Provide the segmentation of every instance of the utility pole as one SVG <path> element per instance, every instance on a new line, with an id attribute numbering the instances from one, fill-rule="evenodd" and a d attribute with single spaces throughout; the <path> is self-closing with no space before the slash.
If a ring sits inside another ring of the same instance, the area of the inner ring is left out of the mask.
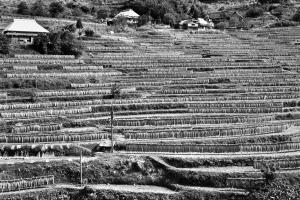
<path id="1" fill-rule="evenodd" d="M 83 174 L 82 161 L 82 149 L 80 152 L 80 186 L 83 186 Z"/>
<path id="2" fill-rule="evenodd" d="M 111 130 L 111 152 L 112 154 L 114 150 L 113 139 L 113 122 L 114 118 L 113 113 L 113 109 L 112 100 L 111 103 L 111 113 L 110 111 L 111 118 L 110 122 L 111 128 L 110 126 Z"/>

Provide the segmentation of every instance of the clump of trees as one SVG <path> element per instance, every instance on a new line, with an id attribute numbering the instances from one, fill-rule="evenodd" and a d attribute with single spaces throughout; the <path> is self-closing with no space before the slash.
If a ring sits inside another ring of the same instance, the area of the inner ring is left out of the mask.
<path id="1" fill-rule="evenodd" d="M 168 24 L 173 23 L 173 21 L 177 21 L 186 19 L 191 17 L 193 18 L 206 17 L 207 14 L 204 8 L 198 3 L 190 2 L 182 0 L 166 0 L 162 1 L 156 0 L 133 0 L 125 3 L 122 9 L 127 9 L 131 8 L 141 16 L 148 15 L 155 22 L 160 23 L 162 22 Z M 147 19 L 144 16 L 143 19 Z"/>
<path id="2" fill-rule="evenodd" d="M 9 54 L 10 52 L 10 45 L 11 41 L 9 37 L 3 34 L 0 34 L 0 54 Z"/>
<path id="3" fill-rule="evenodd" d="M 258 7 L 253 7 L 255 8 L 250 8 L 246 13 L 246 17 L 253 18 L 255 18 L 261 16 L 264 12 L 264 10 L 263 9 Z"/>
<path id="4" fill-rule="evenodd" d="M 49 12 L 52 18 L 53 17 L 58 17 L 58 15 L 62 13 L 64 11 L 64 7 L 61 2 L 52 2 L 49 6 Z"/>
<path id="5" fill-rule="evenodd" d="M 81 43 L 75 39 L 74 35 L 72 34 L 68 31 L 60 31 L 58 32 L 53 32 L 49 34 L 41 34 L 37 37 L 35 38 L 33 46 L 33 49 L 37 51 L 42 54 L 47 54 L 66 55 L 74 55 L 77 57 L 81 55 L 83 47 Z"/>
<path id="6" fill-rule="evenodd" d="M 69 12 L 72 16 L 76 16 L 78 17 L 83 15 L 84 14 L 93 14 L 91 9 L 87 6 L 85 5 L 75 4 L 72 2 L 68 3 L 64 5 L 62 2 L 58 1 L 51 2 L 50 4 L 46 4 L 45 1 L 41 0 L 37 0 L 32 4 L 31 8 L 25 1 L 20 2 L 17 6 L 17 14 L 28 15 L 39 16 L 43 16 L 47 17 L 49 16 L 54 17 L 58 17 L 65 13 L 64 12 L 68 13 Z"/>
<path id="7" fill-rule="evenodd" d="M 30 12 L 29 7 L 28 7 L 26 2 L 20 2 L 22 3 L 18 4 L 17 9 L 18 7 L 17 12 L 19 14 L 26 15 L 30 14 Z"/>
<path id="8" fill-rule="evenodd" d="M 293 21 L 300 22 L 300 9 L 298 9 L 298 10 L 294 15 L 292 19 Z"/>

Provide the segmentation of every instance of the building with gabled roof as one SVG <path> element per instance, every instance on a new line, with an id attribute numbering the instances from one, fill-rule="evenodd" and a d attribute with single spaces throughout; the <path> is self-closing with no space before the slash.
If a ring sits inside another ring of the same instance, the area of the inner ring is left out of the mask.
<path id="1" fill-rule="evenodd" d="M 3 34 L 5 34 L 11 37 L 13 41 L 14 42 L 18 42 L 22 44 L 32 44 L 33 42 L 33 38 L 37 36 L 39 35 L 37 34 L 46 34 L 50 32 L 36 22 L 36 20 L 32 19 L 14 19 L 14 21 L 7 26 L 3 31 Z"/>
<path id="2" fill-rule="evenodd" d="M 131 9 L 127 10 L 121 12 L 114 17 L 115 20 L 122 19 L 126 19 L 128 25 L 136 25 L 138 22 L 138 18 L 139 20 L 140 15 L 139 15 L 134 11 Z"/>

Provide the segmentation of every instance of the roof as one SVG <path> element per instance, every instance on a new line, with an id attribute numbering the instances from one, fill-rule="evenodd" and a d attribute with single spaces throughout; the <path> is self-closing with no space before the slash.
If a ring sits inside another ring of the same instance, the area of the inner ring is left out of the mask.
<path id="1" fill-rule="evenodd" d="M 198 23 L 203 26 L 206 26 L 210 24 L 205 20 L 202 18 L 198 18 Z"/>
<path id="2" fill-rule="evenodd" d="M 21 32 L 38 33 L 49 33 L 49 31 L 44 28 L 40 25 L 33 19 L 14 19 L 14 21 L 5 28 L 3 32 L 5 33 L 8 32 Z"/>
<path id="3" fill-rule="evenodd" d="M 244 17 L 239 13 L 235 11 L 235 13 L 234 11 L 231 15 L 231 18 L 233 16 L 237 16 L 241 19 L 244 19 Z"/>
<path id="4" fill-rule="evenodd" d="M 130 10 L 120 12 L 120 13 L 115 16 L 115 18 L 121 18 L 119 17 L 128 18 L 137 18 L 141 16 L 139 15 L 131 9 L 128 9 Z"/>

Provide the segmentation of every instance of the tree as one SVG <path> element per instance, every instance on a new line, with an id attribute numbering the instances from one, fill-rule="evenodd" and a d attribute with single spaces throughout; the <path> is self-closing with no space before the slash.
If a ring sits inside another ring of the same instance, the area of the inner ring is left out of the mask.
<path id="1" fill-rule="evenodd" d="M 50 41 L 49 36 L 46 34 L 40 34 L 34 39 L 33 48 L 33 49 L 37 51 L 42 54 L 48 54 L 48 45 Z"/>
<path id="2" fill-rule="evenodd" d="M 22 1 L 22 3 L 21 1 L 19 5 L 18 3 L 17 9 L 18 7 L 17 13 L 23 15 L 28 15 L 30 13 L 29 10 L 29 9 L 26 2 Z"/>
<path id="3" fill-rule="evenodd" d="M 148 15 L 143 15 L 139 17 L 138 26 L 142 26 L 146 24 L 150 21 L 150 16 Z"/>
<path id="4" fill-rule="evenodd" d="M 90 8 L 84 5 L 79 8 L 81 9 L 83 13 L 88 14 L 90 12 Z"/>
<path id="5" fill-rule="evenodd" d="M 49 10 L 50 14 L 52 17 L 56 17 L 64 11 L 64 7 L 63 7 L 62 3 L 58 2 L 52 2 L 49 6 Z"/>
<path id="6" fill-rule="evenodd" d="M 202 7 L 198 7 L 194 4 L 193 4 L 189 12 L 189 15 L 193 18 L 195 19 L 200 18 L 204 18 L 206 14 L 203 8 Z"/>
<path id="7" fill-rule="evenodd" d="M 300 22 L 300 9 L 298 9 L 298 10 L 294 15 L 292 19 L 293 21 Z"/>
<path id="8" fill-rule="evenodd" d="M 82 29 L 83 27 L 83 25 L 81 19 L 78 19 L 76 23 L 76 28 L 78 29 Z"/>
<path id="9" fill-rule="evenodd" d="M 31 10 L 31 15 L 36 16 L 48 16 L 48 9 L 46 5 L 44 4 L 42 0 L 38 0 L 32 5 Z"/>
<path id="10" fill-rule="evenodd" d="M 67 31 L 64 32 L 63 31 L 60 38 L 62 42 L 61 45 L 62 54 L 67 55 L 75 55 L 77 57 L 81 55 L 83 47 L 80 42 L 76 41 L 74 35 Z"/>
<path id="11" fill-rule="evenodd" d="M 11 41 L 9 37 L 3 34 L 0 34 L 0 53 L 3 54 L 9 54 L 10 50 L 10 43 Z"/>
<path id="12" fill-rule="evenodd" d="M 165 24 L 169 24 L 167 25 L 173 26 L 174 25 L 176 21 L 176 17 L 171 13 L 166 13 L 163 17 L 163 23 Z"/>
<path id="13" fill-rule="evenodd" d="M 58 55 L 62 54 L 62 50 L 61 47 L 62 43 L 61 36 L 61 32 L 54 32 L 49 35 L 49 38 L 50 42 L 48 46 L 49 52 L 49 53 Z"/>
<path id="14" fill-rule="evenodd" d="M 82 44 L 77 41 L 76 41 L 74 36 L 68 31 L 62 31 L 58 32 L 53 32 L 49 34 L 42 34 L 35 38 L 33 46 L 33 50 L 34 49 L 42 54 L 56 54 L 61 55 L 59 54 L 66 55 L 74 55 L 77 57 L 81 55 L 82 53 L 81 49 L 83 49 Z"/>
<path id="15" fill-rule="evenodd" d="M 97 12 L 97 18 L 100 19 L 106 19 L 108 16 L 109 18 L 109 16 L 111 12 L 110 8 L 106 6 L 104 6 L 100 7 L 100 8 Z"/>
<path id="16" fill-rule="evenodd" d="M 77 7 L 76 8 L 72 10 L 72 14 L 73 16 L 77 16 L 78 17 L 83 15 L 83 13 L 81 9 Z"/>

